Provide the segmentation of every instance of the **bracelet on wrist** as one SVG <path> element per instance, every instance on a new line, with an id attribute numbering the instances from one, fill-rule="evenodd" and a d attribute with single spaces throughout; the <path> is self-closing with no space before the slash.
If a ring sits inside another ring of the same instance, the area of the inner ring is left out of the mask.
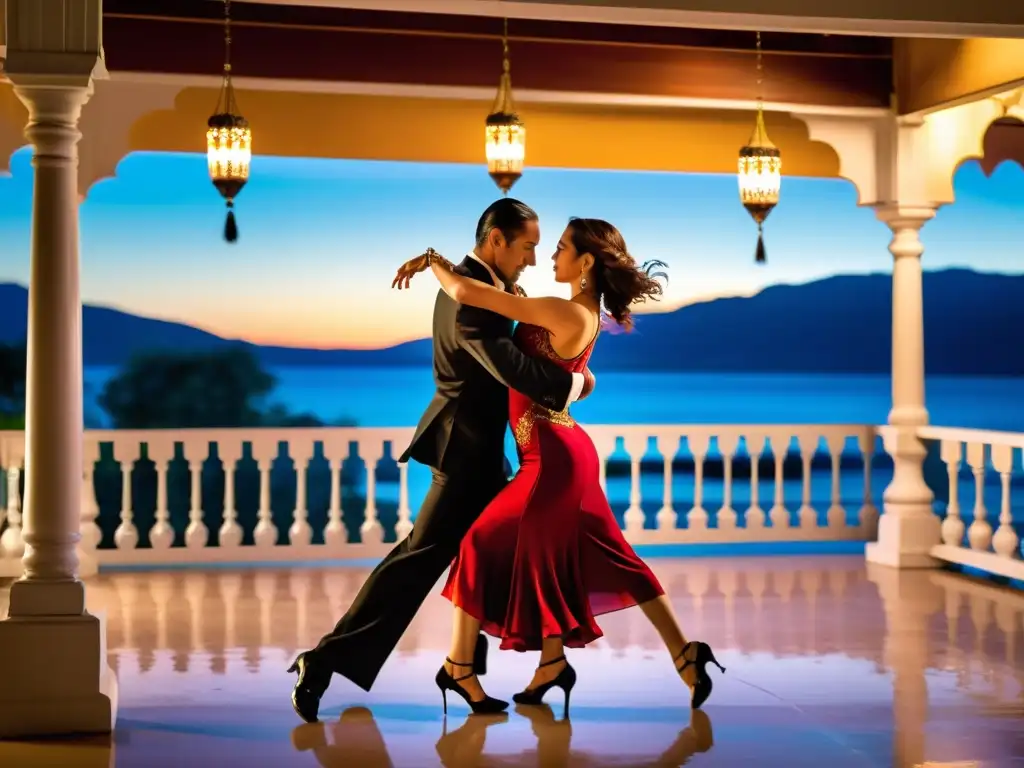
<path id="1" fill-rule="evenodd" d="M 433 266 L 435 263 L 450 271 L 453 269 L 453 264 L 432 248 L 428 248 L 425 253 L 428 266 Z"/>

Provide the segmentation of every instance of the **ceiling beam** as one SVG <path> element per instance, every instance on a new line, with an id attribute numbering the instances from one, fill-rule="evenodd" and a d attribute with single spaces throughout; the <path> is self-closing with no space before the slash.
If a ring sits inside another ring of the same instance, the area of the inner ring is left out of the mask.
<path id="1" fill-rule="evenodd" d="M 429 12 L 437 13 L 561 21 L 699 28 L 880 36 L 887 37 L 991 37 L 1024 38 L 1024 3 L 1007 0 L 972 0 L 968 2 L 930 2 L 926 0 L 740 0 L 430 0 Z M 424 11 L 425 0 L 242 0 L 262 4 L 329 7 L 414 13 Z"/>

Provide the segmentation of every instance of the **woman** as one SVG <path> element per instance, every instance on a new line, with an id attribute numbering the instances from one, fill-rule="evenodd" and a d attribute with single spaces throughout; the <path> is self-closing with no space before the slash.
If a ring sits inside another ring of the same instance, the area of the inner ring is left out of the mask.
<path id="1" fill-rule="evenodd" d="M 547 690 L 559 686 L 565 693 L 565 714 L 577 675 L 564 656 L 564 647 L 581 648 L 603 635 L 594 617 L 638 604 L 661 636 L 681 677 L 691 690 L 692 708 L 700 708 L 713 688 L 705 667 L 710 662 L 720 667 L 707 643 L 686 642 L 659 582 L 624 539 L 599 482 L 600 459 L 590 438 L 566 411 L 552 412 L 510 389 L 509 414 L 521 459 L 519 472 L 476 521 L 464 539 L 443 592 L 456 607 L 451 652 L 435 679 L 443 694 L 450 690 L 462 696 L 475 712 L 501 711 L 508 705 L 485 694 L 475 674 L 484 671 L 460 659 L 473 658 L 479 630 L 501 639 L 501 649 L 542 652 L 539 665 L 528 687 L 513 697 L 518 704 L 539 704 Z M 393 284 L 403 287 L 415 273 L 430 267 L 446 293 L 459 303 L 486 309 L 519 322 L 515 332 L 516 344 L 527 354 L 547 357 L 572 372 L 584 371 L 600 331 L 602 303 L 613 320 L 628 331 L 632 327 L 631 304 L 658 298 L 663 290 L 652 268 L 665 265 L 655 261 L 641 268 L 629 254 L 617 228 L 599 219 L 571 219 L 553 254 L 555 281 L 569 285 L 571 299 L 528 298 L 452 273 L 452 264 L 431 250 L 401 267 Z"/>

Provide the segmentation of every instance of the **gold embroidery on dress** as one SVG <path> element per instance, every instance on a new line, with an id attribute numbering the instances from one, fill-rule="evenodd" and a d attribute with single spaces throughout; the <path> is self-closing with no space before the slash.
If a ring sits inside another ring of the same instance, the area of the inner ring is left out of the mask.
<path id="1" fill-rule="evenodd" d="M 518 419 L 514 429 L 514 434 L 517 444 L 523 447 L 528 445 L 532 436 L 533 430 L 537 419 L 561 426 L 572 428 L 576 423 L 567 410 L 556 411 L 534 404 Z"/>

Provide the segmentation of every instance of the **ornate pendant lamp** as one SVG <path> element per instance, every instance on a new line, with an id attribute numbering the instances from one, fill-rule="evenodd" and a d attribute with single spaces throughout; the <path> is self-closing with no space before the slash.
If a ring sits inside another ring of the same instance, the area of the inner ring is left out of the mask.
<path id="1" fill-rule="evenodd" d="M 227 242 L 234 243 L 239 236 L 233 209 L 235 199 L 249 178 L 251 161 L 251 131 L 247 120 L 239 114 L 232 82 L 231 59 L 231 0 L 224 0 L 224 26 L 225 56 L 222 86 L 218 100 L 216 111 L 208 120 L 207 143 L 208 167 L 210 178 L 225 200 L 228 209 L 223 236 Z"/>
<path id="2" fill-rule="evenodd" d="M 512 94 L 508 37 L 508 22 L 506 18 L 503 23 L 503 70 L 494 104 L 485 122 L 485 145 L 488 170 L 490 176 L 505 195 L 522 175 L 525 158 L 525 140 L 526 130 L 515 109 Z"/>
<path id="3" fill-rule="evenodd" d="M 738 175 L 740 198 L 743 205 L 758 226 L 758 238 L 755 256 L 756 263 L 766 263 L 766 254 L 763 239 L 763 224 L 779 200 L 781 184 L 781 152 L 769 139 L 764 123 L 763 108 L 763 72 L 761 35 L 758 31 L 756 40 L 757 90 L 757 112 L 754 130 L 747 144 L 739 151 Z"/>

